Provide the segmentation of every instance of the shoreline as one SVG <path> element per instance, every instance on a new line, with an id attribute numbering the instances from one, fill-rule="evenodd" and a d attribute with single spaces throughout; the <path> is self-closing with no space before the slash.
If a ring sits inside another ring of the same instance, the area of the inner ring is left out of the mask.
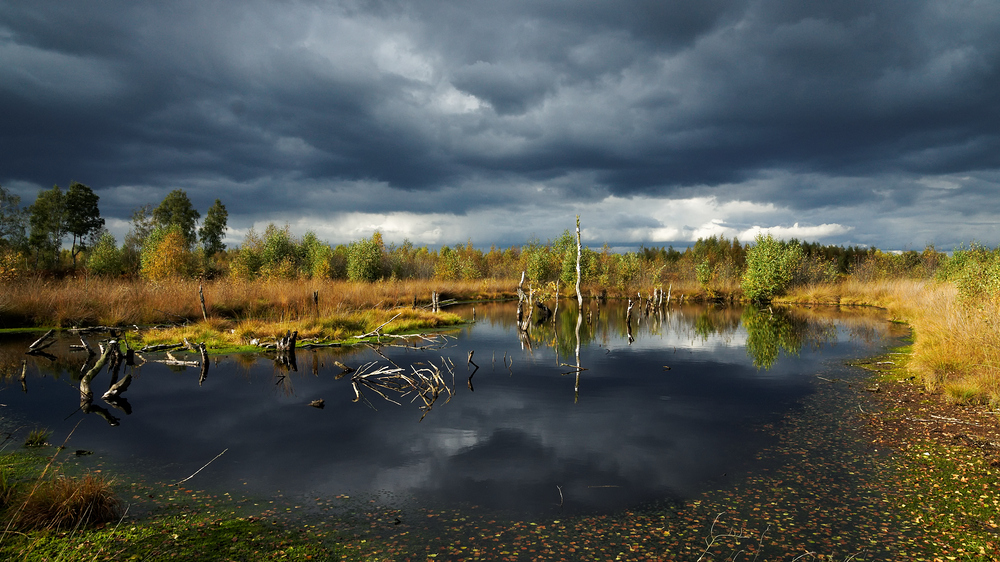
<path id="1" fill-rule="evenodd" d="M 891 348 L 884 353 L 847 364 L 870 372 L 857 380 L 865 385 L 853 391 L 880 404 L 878 411 L 862 412 L 864 438 L 892 465 L 891 472 L 884 475 L 887 485 L 896 489 L 885 498 L 896 503 L 893 508 L 920 530 L 924 543 L 913 547 L 934 553 L 926 559 L 1000 560 L 1000 486 L 1000 425 L 995 411 L 986 406 L 949 404 L 942 392 L 928 392 L 919 385 L 920 377 L 907 371 L 911 348 Z M 292 559 L 332 557 L 354 560 L 393 559 L 395 543 L 378 544 L 378 537 L 351 531 L 359 527 L 334 523 L 318 529 L 303 525 L 272 509 L 240 511 L 249 507 L 238 499 L 217 497 L 179 487 L 169 503 L 146 512 L 143 518 L 80 533 L 31 533 L 27 543 L 10 535 L 0 545 L 0 552 L 18 553 L 27 544 L 41 557 L 45 552 L 68 550 L 87 545 L 107 550 L 108 554 L 129 544 L 150 545 L 161 555 L 205 552 L 261 559 L 280 554 Z M 712 517 L 694 501 L 685 507 L 686 512 L 709 518 L 696 525 L 684 539 L 695 546 L 702 545 Z M 251 534 L 261 537 L 256 552 L 213 550 L 230 539 Z M 394 533 L 398 514 L 373 512 L 374 521 Z M 138 483 L 124 483 L 122 493 L 143 494 L 151 487 Z M 650 524 L 646 515 L 629 514 L 628 525 Z M 372 557 L 372 549 L 380 550 L 386 557 Z M 517 532 L 535 532 L 517 527 Z"/>

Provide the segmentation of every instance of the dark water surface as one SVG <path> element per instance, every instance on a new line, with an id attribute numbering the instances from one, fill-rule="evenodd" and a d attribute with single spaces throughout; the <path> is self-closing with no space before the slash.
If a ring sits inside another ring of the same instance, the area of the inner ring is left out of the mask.
<path id="1" fill-rule="evenodd" d="M 0 335 L 0 361 L 8 374 L 19 373 L 21 358 L 29 360 L 25 393 L 14 375 L 5 377 L 0 393 L 0 415 L 18 427 L 50 429 L 56 445 L 76 427 L 67 448 L 94 451 L 83 463 L 118 465 L 169 483 L 186 478 L 222 451 L 227 451 L 187 484 L 202 489 L 272 495 L 323 497 L 375 494 L 386 500 L 449 507 L 468 505 L 533 513 L 562 512 L 604 513 L 656 501 L 685 500 L 762 469 L 758 452 L 774 443 L 773 432 L 761 431 L 795 411 L 832 370 L 840 377 L 862 376 L 840 367 L 844 360 L 876 353 L 890 340 L 886 321 L 875 311 L 828 308 L 790 310 L 685 306 L 633 319 L 631 344 L 621 304 L 585 303 L 581 330 L 579 381 L 568 365 L 576 363 L 576 302 L 561 301 L 557 321 L 532 326 L 526 339 L 518 336 L 514 304 L 477 304 L 476 321 L 433 341 L 408 340 L 427 349 L 399 347 L 297 350 L 294 372 L 267 354 L 214 358 L 207 379 L 199 385 L 199 370 L 152 363 L 124 369 L 135 377 L 126 393 L 128 414 L 100 400 L 110 378 L 104 371 L 92 382 L 98 413 L 82 413 L 78 385 L 85 354 L 68 350 L 77 339 L 65 334 L 52 349 L 55 360 L 22 355 L 36 335 Z M 455 396 L 442 396 L 421 421 L 420 403 L 395 397 L 399 406 L 362 387 L 364 399 L 356 402 L 350 375 L 340 378 L 335 360 L 353 367 L 377 361 L 369 370 L 394 363 L 405 369 L 453 363 L 442 375 Z M 479 367 L 469 387 L 468 351 Z M 450 309 L 471 319 L 471 305 Z M 323 410 L 307 406 L 314 399 L 326 400 Z"/>

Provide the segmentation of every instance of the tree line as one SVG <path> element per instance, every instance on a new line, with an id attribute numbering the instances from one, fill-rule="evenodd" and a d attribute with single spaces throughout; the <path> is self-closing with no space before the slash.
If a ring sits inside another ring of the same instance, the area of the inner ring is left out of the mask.
<path id="1" fill-rule="evenodd" d="M 106 227 L 99 208 L 99 196 L 87 185 L 73 181 L 65 191 L 58 185 L 39 192 L 33 204 L 21 208 L 20 197 L 0 185 L 0 281 L 33 272 L 54 274 L 81 273 L 105 276 L 141 276 L 152 278 L 176 275 L 201 275 L 214 271 L 214 257 L 225 251 L 224 239 L 228 217 L 225 206 L 217 198 L 199 228 L 198 223 L 201 216 L 183 190 L 173 190 L 155 207 L 147 204 L 133 211 L 130 230 L 121 247 Z M 69 249 L 64 248 L 67 237 L 71 243 Z M 183 263 L 175 261 L 180 255 Z"/>
<path id="2" fill-rule="evenodd" d="M 530 240 L 521 246 L 477 248 L 470 242 L 433 249 L 404 240 L 401 244 L 386 244 L 380 232 L 348 244 L 332 245 L 320 240 L 312 231 L 298 238 L 286 226 L 268 225 L 262 233 L 250 228 L 239 247 L 229 248 L 223 243 L 229 213 L 217 198 L 203 219 L 183 190 L 173 190 L 157 206 L 145 205 L 133 211 L 130 228 L 121 245 L 106 229 L 98 207 L 99 197 L 87 186 L 73 181 L 65 192 L 57 186 L 40 192 L 32 205 L 21 209 L 19 198 L 0 186 L 0 274 L 40 272 L 160 279 L 175 277 L 225 277 L 248 280 L 261 279 L 323 278 L 373 282 L 383 279 L 439 279 L 443 280 L 518 279 L 522 271 L 535 285 L 562 283 L 564 287 L 576 282 L 576 237 L 567 229 L 553 241 Z M 758 276 L 756 286 L 768 293 L 779 285 L 831 282 L 849 274 L 866 281 L 892 277 L 931 277 L 946 257 L 929 245 L 923 252 L 886 253 L 874 248 L 843 247 L 796 240 L 778 241 L 766 235 L 747 245 L 734 238 L 714 236 L 697 240 L 692 246 L 682 249 L 643 246 L 633 252 L 614 252 L 606 245 L 598 249 L 584 247 L 581 258 L 582 282 L 625 294 L 639 287 L 695 284 L 710 296 L 743 288 L 748 271 Z M 779 264 L 780 276 L 764 279 L 762 271 Z"/>

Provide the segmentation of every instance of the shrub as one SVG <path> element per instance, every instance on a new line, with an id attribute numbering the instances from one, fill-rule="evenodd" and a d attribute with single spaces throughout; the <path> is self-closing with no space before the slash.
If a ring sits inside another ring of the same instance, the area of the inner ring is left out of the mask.
<path id="1" fill-rule="evenodd" d="M 314 279 L 326 279 L 333 276 L 333 265 L 334 251 L 329 245 L 321 242 L 313 232 L 307 232 L 303 238 L 301 244 L 301 252 L 304 257 L 304 262 L 302 268 L 304 272 Z"/>
<path id="2" fill-rule="evenodd" d="M 235 256 L 230 263 L 230 274 L 240 279 L 249 280 L 256 278 L 262 265 L 262 249 L 263 241 L 251 226 L 246 234 L 243 242 Z"/>
<path id="3" fill-rule="evenodd" d="M 705 260 L 695 266 L 696 279 L 703 290 L 708 290 L 714 276 L 714 269 L 709 261 Z"/>
<path id="4" fill-rule="evenodd" d="M 377 280 L 382 276 L 381 267 L 384 250 L 381 233 L 376 231 L 370 239 L 363 239 L 353 243 L 348 247 L 347 276 L 350 281 L 365 281 L 372 282 Z"/>
<path id="5" fill-rule="evenodd" d="M 259 273 L 261 277 L 273 279 L 291 279 L 297 277 L 300 260 L 299 246 L 293 238 L 287 225 L 280 229 L 273 224 L 269 224 L 265 231 L 263 242 L 260 248 L 261 254 L 261 266 Z"/>
<path id="6" fill-rule="evenodd" d="M 87 259 L 87 266 L 88 270 L 91 274 L 103 276 L 121 276 L 125 271 L 125 261 L 122 251 L 117 247 L 115 237 L 106 230 L 100 237 Z"/>
<path id="7" fill-rule="evenodd" d="M 769 302 L 773 297 L 781 294 L 789 287 L 804 256 L 800 245 L 782 242 L 769 235 L 758 235 L 755 240 L 755 245 L 748 249 L 746 255 L 746 269 L 742 278 L 741 286 L 746 298 L 754 302 Z"/>
<path id="8" fill-rule="evenodd" d="M 973 243 L 969 248 L 956 250 L 953 255 L 937 272 L 938 279 L 953 282 L 958 289 L 960 299 L 964 304 L 978 306 L 991 302 L 995 303 L 1000 297 L 1000 248 L 992 250 Z"/>

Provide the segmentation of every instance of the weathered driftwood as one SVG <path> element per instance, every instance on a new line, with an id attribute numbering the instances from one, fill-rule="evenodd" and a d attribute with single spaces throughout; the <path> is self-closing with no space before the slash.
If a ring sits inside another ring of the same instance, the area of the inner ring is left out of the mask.
<path id="1" fill-rule="evenodd" d="M 149 360 L 149 362 L 159 363 L 171 366 L 196 367 L 200 367 L 200 363 L 197 361 L 191 361 L 178 359 L 169 352 L 166 353 L 167 359 L 157 359 Z"/>
<path id="2" fill-rule="evenodd" d="M 413 395 L 411 403 L 419 399 L 422 404 L 419 408 L 424 412 L 420 419 L 422 420 L 433 407 L 441 395 L 448 393 L 447 403 L 453 396 L 453 392 L 442 376 L 442 369 L 433 363 L 429 363 L 419 368 L 411 364 L 409 373 L 404 368 L 383 366 L 373 370 L 375 362 L 361 366 L 352 376 L 351 382 L 356 395 L 355 403 L 363 398 L 362 386 L 374 392 L 387 401 L 400 405 L 398 401 L 390 398 L 389 393 L 400 399 Z M 445 358 L 442 358 L 442 367 L 454 374 L 453 369 Z"/>
<path id="3" fill-rule="evenodd" d="M 142 353 L 147 353 L 163 351 L 171 351 L 185 346 L 183 343 L 173 343 L 171 344 L 163 344 L 150 346 L 148 345 L 139 350 Z"/>
<path id="4" fill-rule="evenodd" d="M 88 353 L 88 357 L 92 357 L 96 354 L 92 348 L 89 345 L 82 335 L 80 337 L 81 345 L 80 347 Z M 74 345 L 70 348 L 75 347 Z"/>
<path id="5" fill-rule="evenodd" d="M 128 373 L 126 375 L 116 382 L 102 395 L 102 399 L 106 401 L 119 397 L 121 393 L 125 392 L 128 388 L 132 380 L 132 375 Z"/>
<path id="6" fill-rule="evenodd" d="M 49 329 L 45 334 L 29 345 L 29 347 L 26 353 L 31 355 L 40 354 L 41 351 L 47 348 L 55 343 L 55 339 L 50 339 L 56 331 L 53 329 Z"/>
<path id="7" fill-rule="evenodd" d="M 321 342 L 315 341 L 299 345 L 298 346 L 299 349 L 329 348 L 332 347 L 341 347 L 344 345 L 342 343 L 336 342 L 331 343 L 327 342 Z"/>
<path id="8" fill-rule="evenodd" d="M 325 406 L 325 400 L 323 399 L 315 399 L 317 400 L 312 400 L 308 405 L 316 408 L 323 409 Z"/>
<path id="9" fill-rule="evenodd" d="M 137 325 L 125 326 L 105 326 L 84 327 L 80 328 L 76 327 L 67 330 L 74 335 L 81 335 L 95 333 L 125 332 L 131 330 L 137 332 L 141 331 Z"/>
<path id="10" fill-rule="evenodd" d="M 110 340 L 106 348 L 103 349 L 100 357 L 91 369 L 82 376 L 80 384 L 80 389 L 81 401 L 91 401 L 94 395 L 90 389 L 90 382 L 108 362 L 113 354 L 117 351 L 117 346 L 118 342 L 115 340 Z"/>

